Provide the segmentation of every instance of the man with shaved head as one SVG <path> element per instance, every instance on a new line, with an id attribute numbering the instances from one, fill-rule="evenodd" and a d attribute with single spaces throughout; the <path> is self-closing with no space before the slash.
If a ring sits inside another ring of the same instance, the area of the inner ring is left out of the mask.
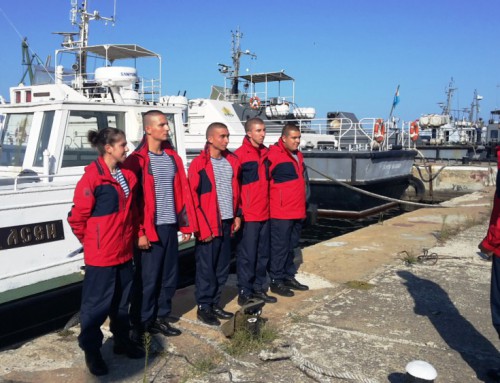
<path id="1" fill-rule="evenodd" d="M 239 229 L 241 222 L 238 209 L 239 205 L 239 181 L 240 165 L 236 156 L 227 149 L 229 141 L 229 132 L 227 126 L 222 123 L 217 122 L 209 125 L 206 131 L 206 137 L 207 141 L 204 149 L 191 163 L 188 170 L 188 178 L 198 224 L 198 229 L 195 233 L 196 238 L 195 253 L 196 264 L 195 295 L 198 307 L 197 316 L 200 321 L 210 325 L 220 325 L 219 319 L 230 319 L 234 314 L 223 310 L 220 301 L 222 290 L 228 278 L 231 252 L 231 236 Z"/>

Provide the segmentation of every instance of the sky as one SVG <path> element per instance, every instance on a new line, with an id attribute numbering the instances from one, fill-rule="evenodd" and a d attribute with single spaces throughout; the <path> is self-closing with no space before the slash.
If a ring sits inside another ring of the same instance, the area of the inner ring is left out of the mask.
<path id="1" fill-rule="evenodd" d="M 475 90 L 482 96 L 480 116 L 488 121 L 491 111 L 500 106 L 500 0 L 291 0 L 255 1 L 201 0 L 116 0 L 116 23 L 93 22 L 90 27 L 89 44 L 114 43 L 134 43 L 162 55 L 163 94 L 173 95 L 186 92 L 188 98 L 209 97 L 211 85 L 224 85 L 224 79 L 218 71 L 218 63 L 231 64 L 231 32 L 239 28 L 242 33 L 241 48 L 255 53 L 258 58 L 242 57 L 240 74 L 269 72 L 283 70 L 295 79 L 295 103 L 302 107 L 315 107 L 317 118 L 324 118 L 329 111 L 353 112 L 359 117 L 388 118 L 396 89 L 400 85 L 400 100 L 393 114 L 406 122 L 425 114 L 441 112 L 438 103 L 446 100 L 445 90 L 453 77 L 455 91 L 452 106 L 456 110 L 470 107 Z M 69 22 L 70 0 L 0 0 L 0 94 L 7 98 L 9 86 L 17 85 L 26 69 L 21 66 L 21 37 L 27 37 L 31 49 L 44 61 L 60 47 L 61 38 L 51 32 L 78 30 Z M 113 15 L 114 0 L 88 0 L 88 11 L 99 10 L 102 16 Z"/>

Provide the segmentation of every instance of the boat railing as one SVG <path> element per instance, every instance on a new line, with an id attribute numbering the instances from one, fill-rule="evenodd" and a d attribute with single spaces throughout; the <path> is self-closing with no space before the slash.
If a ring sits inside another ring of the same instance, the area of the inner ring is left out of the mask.
<path id="1" fill-rule="evenodd" d="M 72 173 L 70 174 L 41 174 L 25 175 L 21 174 L 11 177 L 0 177 L 0 186 L 12 186 L 12 191 L 17 191 L 21 190 L 18 185 L 23 184 L 30 179 L 30 184 L 41 182 L 41 185 L 47 184 L 53 181 L 54 178 L 56 178 L 64 181 L 66 179 L 68 182 L 71 181 L 73 186 L 75 186 L 77 182 L 72 183 L 83 175 L 80 173 Z M 1 189 L 1 191 L 5 191 L 7 189 Z M 23 188 L 22 191 L 27 190 Z"/>
<path id="2" fill-rule="evenodd" d="M 94 73 L 90 72 L 82 76 L 76 74 L 62 75 L 62 83 L 66 84 L 89 99 L 93 99 L 99 101 L 106 99 L 113 99 L 112 88 L 108 85 L 104 85 L 102 82 L 94 80 Z M 158 102 L 161 92 L 161 81 L 157 78 L 152 78 L 138 77 L 137 82 L 128 86 L 119 86 L 119 88 L 132 93 L 136 92 L 132 97 L 137 99 L 138 102 Z"/>
<path id="3" fill-rule="evenodd" d="M 335 142 L 334 148 L 339 151 L 344 150 L 352 151 L 357 150 L 370 150 L 374 149 L 381 150 L 387 148 L 389 135 L 392 134 L 390 129 L 385 130 L 384 135 L 376 136 L 375 126 L 377 122 L 378 118 L 363 118 L 358 123 L 346 118 L 336 118 L 334 119 L 301 119 L 279 120 L 279 125 L 270 123 L 267 127 L 268 133 L 279 133 L 283 125 L 289 122 L 298 125 L 303 135 L 322 135 L 317 139 L 324 146 L 332 149 L 331 142 Z M 373 145 L 376 141 L 377 145 Z"/>

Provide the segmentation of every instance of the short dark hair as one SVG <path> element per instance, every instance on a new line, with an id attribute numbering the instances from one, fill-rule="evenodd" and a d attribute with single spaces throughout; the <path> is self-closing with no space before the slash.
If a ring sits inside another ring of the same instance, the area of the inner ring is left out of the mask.
<path id="1" fill-rule="evenodd" d="M 150 122 L 150 117 L 160 115 L 165 116 L 165 115 L 162 111 L 158 110 L 150 110 L 145 113 L 144 113 L 142 117 L 143 127 L 144 129 Z"/>
<path id="2" fill-rule="evenodd" d="M 226 125 L 224 123 L 218 122 L 213 122 L 215 123 L 211 123 L 207 128 L 206 133 L 206 140 L 211 135 L 213 130 L 217 128 L 223 128 L 228 129 Z"/>
<path id="3" fill-rule="evenodd" d="M 109 145 L 113 145 L 121 138 L 125 138 L 125 134 L 122 130 L 115 128 L 106 128 L 98 131 L 94 130 L 89 130 L 87 133 L 87 138 L 92 147 L 96 148 L 101 156 L 105 153 L 105 146 L 109 144 Z"/>
<path id="4" fill-rule="evenodd" d="M 296 131 L 300 132 L 300 128 L 296 125 L 292 123 L 289 123 L 285 124 L 282 130 L 281 136 L 289 136 L 290 132 L 295 131 Z"/>
<path id="5" fill-rule="evenodd" d="M 263 120 L 261 118 L 257 117 L 254 117 L 249 119 L 245 122 L 244 129 L 245 127 L 245 132 L 250 132 L 253 125 L 261 124 L 265 125 Z"/>

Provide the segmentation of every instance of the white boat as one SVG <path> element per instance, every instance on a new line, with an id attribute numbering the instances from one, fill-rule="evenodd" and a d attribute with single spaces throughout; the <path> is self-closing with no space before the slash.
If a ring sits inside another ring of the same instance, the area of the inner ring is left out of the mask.
<path id="1" fill-rule="evenodd" d="M 10 90 L 10 103 L 0 104 L 0 113 L 2 124 L 0 147 L 0 315 L 3 319 L 0 346 L 14 324 L 8 321 L 7 308 L 35 295 L 65 289 L 82 280 L 83 255 L 81 246 L 67 223 L 67 215 L 71 206 L 75 185 L 83 173 L 84 167 L 97 158 L 97 152 L 86 142 L 87 130 L 115 127 L 125 130 L 131 151 L 143 137 L 142 114 L 152 109 L 159 109 L 166 114 L 173 134 L 172 141 L 181 157 L 186 161 L 182 107 L 159 102 L 160 76 L 146 82 L 139 74 L 140 59 L 147 58 L 161 60 L 158 54 L 134 44 L 89 45 L 87 41 L 89 20 L 104 19 L 98 12 L 88 13 L 85 0 L 80 7 L 73 1 L 72 15 L 78 19 L 81 32 L 79 40 L 66 40 L 62 49 L 56 51 L 56 59 L 70 55 L 74 67 L 70 70 L 57 65 L 52 83 L 14 86 Z M 91 74 L 85 62 L 86 58 L 93 56 L 103 64 Z M 51 315 L 55 318 L 60 314 L 54 310 Z M 137 66 L 129 66 L 130 61 L 137 62 Z"/>

